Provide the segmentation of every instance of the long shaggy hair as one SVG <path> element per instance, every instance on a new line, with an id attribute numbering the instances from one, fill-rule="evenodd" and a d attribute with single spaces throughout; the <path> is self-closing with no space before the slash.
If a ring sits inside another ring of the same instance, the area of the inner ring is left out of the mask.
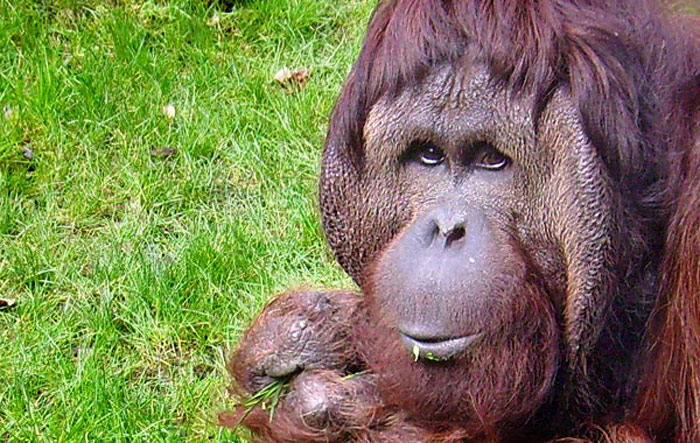
<path id="1" fill-rule="evenodd" d="M 625 414 L 634 423 L 661 440 L 684 442 L 700 441 L 700 208 L 700 44 L 698 20 L 673 13 L 667 2 L 644 0 L 386 0 L 379 4 L 371 20 L 363 47 L 333 112 L 325 155 L 361 174 L 364 166 L 364 126 L 370 109 L 383 95 L 391 96 L 423 80 L 433 68 L 446 64 L 456 66 L 474 59 L 487 63 L 495 82 L 515 94 L 532 94 L 536 97 L 535 122 L 556 89 L 567 88 L 578 110 L 586 132 L 627 204 L 625 210 L 638 222 L 648 251 L 663 251 L 659 269 L 659 282 L 650 322 L 634 326 L 645 330 L 644 357 L 636 375 L 641 379 Z M 348 261 L 342 238 L 328 237 L 341 262 Z M 332 214 L 335 208 L 323 198 L 334 193 L 326 188 L 322 193 L 322 210 Z M 355 278 L 364 265 L 352 262 L 344 265 Z M 336 219 L 327 216 L 325 224 L 334 223 Z"/>

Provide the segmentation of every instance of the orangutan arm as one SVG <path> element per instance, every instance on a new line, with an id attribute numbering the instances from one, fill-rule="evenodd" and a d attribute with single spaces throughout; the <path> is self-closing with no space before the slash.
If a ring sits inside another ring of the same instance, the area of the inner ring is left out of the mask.
<path id="1" fill-rule="evenodd" d="M 375 389 L 376 375 L 368 372 L 361 358 L 354 332 L 366 318 L 361 295 L 349 292 L 330 292 L 301 291 L 283 294 L 270 303 L 245 334 L 234 353 L 229 367 L 234 383 L 233 390 L 239 399 L 249 398 L 275 383 L 281 390 L 278 400 L 239 407 L 232 413 L 222 414 L 221 423 L 227 427 L 245 426 L 265 442 L 442 442 L 459 441 L 459 432 L 432 432 L 409 422 L 404 413 L 386 407 Z M 265 410 L 260 406 L 267 403 Z"/>

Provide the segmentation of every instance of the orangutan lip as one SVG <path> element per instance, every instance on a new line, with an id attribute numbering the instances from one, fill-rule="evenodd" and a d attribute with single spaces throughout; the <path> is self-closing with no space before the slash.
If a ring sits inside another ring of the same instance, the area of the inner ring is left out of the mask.
<path id="1" fill-rule="evenodd" d="M 414 355 L 416 359 L 418 358 L 430 360 L 445 360 L 449 359 L 467 348 L 482 336 L 482 334 L 476 334 L 462 337 L 450 338 L 417 338 L 400 332 L 401 342 L 410 353 Z"/>

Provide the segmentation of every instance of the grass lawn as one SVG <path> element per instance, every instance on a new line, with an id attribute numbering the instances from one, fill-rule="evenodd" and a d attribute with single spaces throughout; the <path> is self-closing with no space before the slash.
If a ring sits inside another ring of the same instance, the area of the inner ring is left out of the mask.
<path id="1" fill-rule="evenodd" d="M 137 1 L 133 0 L 0 0 L 0 347 L 0 441 L 244 441 L 244 437 L 216 427 L 216 413 L 232 406 L 227 394 L 226 359 L 244 328 L 272 295 L 290 286 L 350 286 L 349 280 L 334 263 L 320 231 L 316 198 L 319 156 L 330 110 L 359 45 L 374 0 L 230 0 L 229 6 L 210 0 Z M 311 76 L 304 88 L 285 90 L 272 77 L 283 66 L 310 68 Z"/>

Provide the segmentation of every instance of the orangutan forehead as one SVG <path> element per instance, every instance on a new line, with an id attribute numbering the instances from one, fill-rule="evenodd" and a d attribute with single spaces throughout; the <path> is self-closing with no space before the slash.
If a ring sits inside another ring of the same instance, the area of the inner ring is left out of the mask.
<path id="1" fill-rule="evenodd" d="M 508 145 L 501 148 L 505 152 L 534 140 L 534 128 L 530 96 L 513 94 L 496 84 L 486 65 L 475 63 L 460 63 L 456 65 L 442 66 L 435 69 L 416 85 L 404 88 L 399 94 L 387 94 L 380 98 L 370 110 L 364 129 L 365 153 L 370 161 L 374 156 L 389 159 L 400 154 L 400 150 L 413 140 L 431 141 L 445 147 L 458 146 L 472 140 L 487 141 L 497 146 L 506 141 Z"/>

